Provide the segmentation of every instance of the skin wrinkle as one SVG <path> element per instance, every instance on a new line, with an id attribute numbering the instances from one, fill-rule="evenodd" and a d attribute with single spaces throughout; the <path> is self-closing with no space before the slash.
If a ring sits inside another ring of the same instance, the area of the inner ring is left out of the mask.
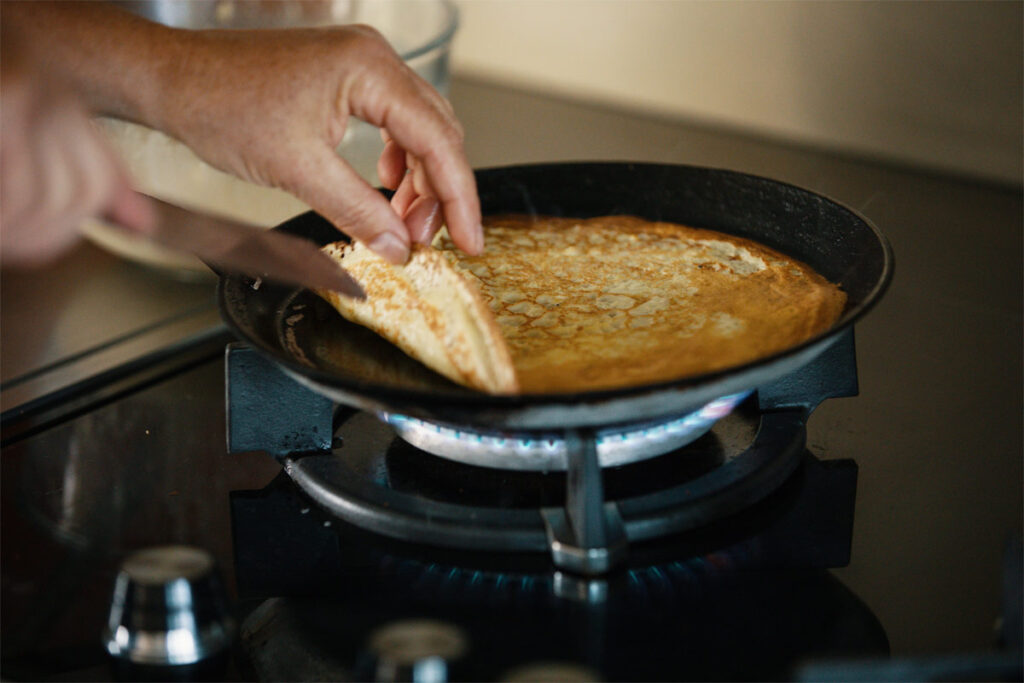
<path id="1" fill-rule="evenodd" d="M 388 128 L 387 111 L 390 102 L 397 99 L 391 95 L 398 86 L 408 90 L 408 84 L 399 77 L 395 62 L 399 57 L 387 44 L 363 38 L 351 49 L 367 58 L 366 62 L 356 61 L 357 67 L 348 75 L 351 86 L 351 102 L 359 103 L 350 112 L 364 121 L 379 122 L 382 127 Z M 374 64 L 387 71 L 370 73 L 368 64 Z"/>
<path id="2" fill-rule="evenodd" d="M 352 87 L 350 78 L 345 78 L 337 85 L 334 100 L 334 109 L 325 110 L 324 126 L 328 133 L 328 138 L 335 147 L 341 144 L 348 126 L 348 118 L 351 114 L 347 105 Z"/>

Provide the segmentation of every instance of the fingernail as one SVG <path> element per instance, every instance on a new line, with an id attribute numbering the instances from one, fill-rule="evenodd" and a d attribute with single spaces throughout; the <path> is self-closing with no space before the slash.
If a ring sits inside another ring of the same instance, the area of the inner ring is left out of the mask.
<path id="1" fill-rule="evenodd" d="M 432 238 L 439 228 L 443 221 L 440 204 L 436 199 L 425 197 L 420 197 L 413 202 L 406 212 L 403 219 L 407 230 L 414 242 L 422 244 L 430 244 Z"/>
<path id="2" fill-rule="evenodd" d="M 367 245 L 370 249 L 390 262 L 399 265 L 403 264 L 408 260 L 409 254 L 409 248 L 395 235 L 389 232 L 385 232 L 380 234 Z"/>

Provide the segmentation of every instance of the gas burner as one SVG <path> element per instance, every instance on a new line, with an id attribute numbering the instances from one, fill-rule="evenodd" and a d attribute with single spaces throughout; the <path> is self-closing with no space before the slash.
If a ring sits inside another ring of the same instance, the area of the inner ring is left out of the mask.
<path id="1" fill-rule="evenodd" d="M 472 465 L 501 469 L 541 471 L 564 470 L 568 468 L 568 449 L 563 432 L 507 432 L 489 431 L 381 412 L 377 417 L 392 426 L 400 437 L 417 448 L 437 456 Z M 624 425 L 596 430 L 593 435 L 598 461 L 601 467 L 621 466 L 661 455 L 679 449 L 706 434 L 716 421 L 732 412 L 751 392 L 744 392 L 720 398 L 684 416 Z"/>
<path id="2" fill-rule="evenodd" d="M 285 473 L 317 504 L 341 520 L 399 541 L 451 550 L 524 554 L 545 553 L 559 570 L 590 576 L 601 575 L 626 562 L 632 546 L 706 527 L 740 513 L 767 498 L 791 478 L 805 457 L 806 419 L 823 400 L 857 392 L 852 330 L 796 372 L 746 393 L 724 396 L 689 414 L 654 423 L 568 428 L 561 433 L 495 433 L 395 414 L 377 415 L 335 406 L 332 400 L 300 384 L 247 346 L 233 346 L 228 353 L 228 422 L 229 452 L 264 450 L 281 460 Z M 422 461 L 438 455 L 444 458 L 398 486 L 399 472 L 390 467 L 403 458 L 389 456 L 404 448 L 412 451 L 405 460 Z M 543 494 L 518 496 L 512 505 L 503 494 L 491 498 L 470 494 L 482 479 L 492 491 L 495 477 L 501 479 L 499 490 L 516 488 Z M 441 486 L 430 486 L 434 479 L 454 479 Z M 274 405 L 263 400 L 267 394 L 279 397 Z"/>

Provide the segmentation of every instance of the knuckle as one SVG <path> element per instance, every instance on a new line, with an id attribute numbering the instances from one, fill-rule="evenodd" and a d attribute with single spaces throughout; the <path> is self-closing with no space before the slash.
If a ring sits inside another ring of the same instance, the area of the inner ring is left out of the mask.
<path id="1" fill-rule="evenodd" d="M 347 27 L 362 39 L 368 41 L 376 43 L 381 43 L 386 42 L 382 33 L 371 25 L 363 23 L 357 23 Z"/>
<path id="2" fill-rule="evenodd" d="M 452 118 L 451 121 L 451 127 L 454 133 L 455 140 L 460 147 L 465 143 L 465 130 L 461 123 L 456 119 Z"/>
<path id="3" fill-rule="evenodd" d="M 358 55 L 370 60 L 395 60 L 395 52 L 383 35 L 375 28 L 369 25 L 361 24 L 356 24 L 348 27 L 350 41 L 349 48 Z"/>
<path id="4" fill-rule="evenodd" d="M 443 125 L 437 133 L 436 142 L 434 146 L 435 150 L 438 146 L 444 150 L 453 150 L 454 147 L 457 150 L 461 150 L 463 142 L 463 134 L 457 127 L 450 125 Z"/>

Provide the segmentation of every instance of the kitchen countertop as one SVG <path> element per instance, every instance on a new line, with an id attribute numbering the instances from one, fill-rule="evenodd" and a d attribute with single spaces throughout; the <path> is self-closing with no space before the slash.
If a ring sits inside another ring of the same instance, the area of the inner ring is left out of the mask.
<path id="1" fill-rule="evenodd" d="M 894 655 L 976 652 L 990 649 L 1001 602 L 1003 556 L 1009 541 L 1020 536 L 1022 521 L 1022 188 L 995 185 L 795 146 L 702 126 L 456 78 L 450 97 L 465 127 L 469 158 L 475 167 L 562 160 L 629 160 L 716 166 L 770 177 L 818 191 L 865 215 L 890 238 L 896 257 L 895 281 L 879 306 L 856 327 L 860 397 L 826 401 L 809 420 L 808 447 L 822 459 L 854 458 L 860 467 L 851 564 L 834 573 L 873 609 L 888 633 Z M 0 367 L 5 415 L 81 380 L 218 329 L 211 280 L 185 281 L 124 261 L 84 243 L 54 265 L 34 271 L 5 269 L 0 280 Z"/>

